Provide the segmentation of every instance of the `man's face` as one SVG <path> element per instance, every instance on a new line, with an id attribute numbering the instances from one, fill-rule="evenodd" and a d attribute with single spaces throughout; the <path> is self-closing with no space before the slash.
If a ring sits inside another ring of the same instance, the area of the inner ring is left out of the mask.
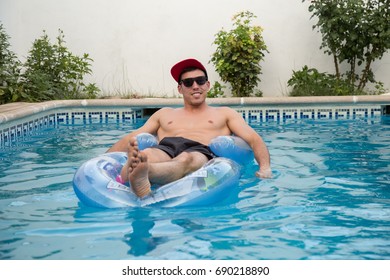
<path id="1" fill-rule="evenodd" d="M 182 94 L 185 101 L 192 105 L 198 105 L 204 102 L 207 96 L 207 94 L 210 88 L 210 83 L 207 79 L 203 71 L 197 69 L 197 70 L 192 71 L 184 73 L 181 78 L 181 82 L 178 86 L 178 91 Z"/>

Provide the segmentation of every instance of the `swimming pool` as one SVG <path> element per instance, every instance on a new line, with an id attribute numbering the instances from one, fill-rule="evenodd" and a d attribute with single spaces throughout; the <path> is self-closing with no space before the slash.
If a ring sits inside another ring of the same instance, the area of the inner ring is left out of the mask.
<path id="1" fill-rule="evenodd" d="M 146 120 L 142 118 L 130 118 L 124 121 L 102 122 L 85 121 L 56 123 L 24 135 L 23 139 L 0 149 L 0 245 L 0 259 L 282 259 L 390 259 L 390 117 L 372 116 L 343 119 L 290 119 L 267 121 L 251 118 L 250 125 L 263 136 L 270 150 L 275 178 L 267 180 L 260 180 L 254 177 L 255 166 L 249 166 L 245 171 L 235 192 L 227 201 L 211 207 L 166 209 L 154 208 L 120 209 L 91 209 L 80 204 L 72 189 L 72 177 L 77 167 L 90 158 L 102 153 L 123 134 L 140 126 Z"/>

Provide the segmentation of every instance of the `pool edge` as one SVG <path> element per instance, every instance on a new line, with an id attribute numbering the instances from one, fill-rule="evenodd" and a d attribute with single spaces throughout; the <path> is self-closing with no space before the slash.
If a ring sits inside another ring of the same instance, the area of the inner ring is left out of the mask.
<path id="1" fill-rule="evenodd" d="M 12 103 L 0 105 L 0 124 L 2 124 L 38 113 L 60 108 L 73 107 L 108 107 L 112 106 L 131 107 L 139 107 L 148 108 L 153 107 L 180 106 L 183 102 L 181 98 L 151 98 L 129 99 L 99 99 L 77 100 L 59 100 L 36 103 Z M 290 105 L 308 106 L 312 105 L 316 106 L 334 104 L 352 105 L 365 104 L 373 104 L 390 105 L 390 94 L 381 95 L 349 96 L 331 96 L 309 97 L 245 97 L 215 98 L 208 98 L 206 102 L 210 105 L 227 106 L 242 106 L 246 105 L 267 106 Z"/>

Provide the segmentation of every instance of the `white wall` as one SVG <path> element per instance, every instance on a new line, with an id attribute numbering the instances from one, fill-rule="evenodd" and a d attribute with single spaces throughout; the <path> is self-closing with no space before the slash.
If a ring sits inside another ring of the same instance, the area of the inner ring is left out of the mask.
<path id="1" fill-rule="evenodd" d="M 249 10 L 257 16 L 255 23 L 264 27 L 263 36 L 270 52 L 262 64 L 261 82 L 258 87 L 264 92 L 264 96 L 282 96 L 287 94 L 287 80 L 292 76 L 292 70 L 299 70 L 306 64 L 319 70 L 334 73 L 332 59 L 319 50 L 321 35 L 312 29 L 313 22 L 307 9 L 307 3 L 300 0 L 202 0 L 194 1 L 178 0 L 0 0 L 0 20 L 11 39 L 12 48 L 23 62 L 33 41 L 43 35 L 42 30 L 46 30 L 53 42 L 60 29 L 64 31 L 67 47 L 75 54 L 89 53 L 93 60 L 93 75 L 87 79 L 95 83 L 106 92 L 133 92 L 149 96 L 176 96 L 176 84 L 170 75 L 170 69 L 173 64 L 182 59 L 192 57 L 199 59 L 208 67 L 211 81 L 220 80 L 212 64 L 208 63 L 215 48 L 212 44 L 215 35 L 223 27 L 227 30 L 231 29 L 233 15 L 240 11 Z M 386 54 L 382 60 L 373 64 L 373 70 L 378 80 L 384 82 L 386 88 L 390 88 L 390 55 Z"/>

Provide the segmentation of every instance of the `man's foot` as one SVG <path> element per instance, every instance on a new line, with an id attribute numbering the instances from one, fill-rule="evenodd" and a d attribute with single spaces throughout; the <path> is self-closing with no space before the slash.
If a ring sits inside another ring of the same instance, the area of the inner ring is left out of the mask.
<path id="1" fill-rule="evenodd" d="M 143 197 L 147 195 L 151 192 L 151 184 L 148 177 L 149 166 L 147 161 L 147 157 L 144 153 L 140 152 L 139 151 L 137 158 L 139 160 L 133 160 L 130 168 L 129 169 L 129 173 L 128 175 L 130 183 L 131 186 L 136 195 L 142 198 Z"/>
<path id="2" fill-rule="evenodd" d="M 128 150 L 127 155 L 128 153 L 128 159 L 124 166 L 123 167 L 120 174 L 122 182 L 129 181 L 129 177 L 128 176 L 131 171 L 132 173 L 133 165 L 135 166 L 137 165 L 139 160 L 138 155 L 139 151 L 138 148 L 138 144 L 135 137 L 129 141 L 128 146 Z"/>
<path id="3" fill-rule="evenodd" d="M 128 146 L 128 160 L 126 165 L 127 165 L 128 170 L 128 174 L 125 175 L 128 175 L 132 172 L 133 168 L 135 168 L 138 164 L 140 160 L 138 156 L 139 153 L 138 144 L 135 137 L 134 137 L 129 141 Z"/>

